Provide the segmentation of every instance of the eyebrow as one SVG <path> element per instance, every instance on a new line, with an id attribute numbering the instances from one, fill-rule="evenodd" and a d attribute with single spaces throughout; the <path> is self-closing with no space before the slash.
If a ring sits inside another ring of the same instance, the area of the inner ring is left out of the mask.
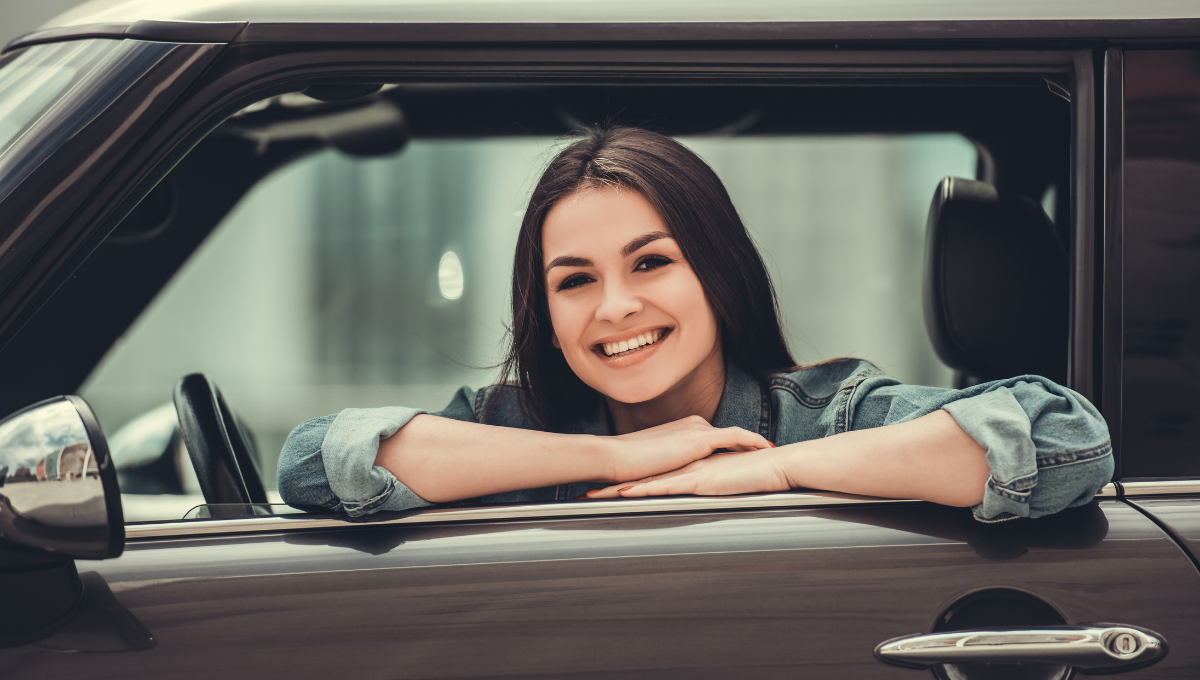
<path id="1" fill-rule="evenodd" d="M 653 231 L 638 237 L 632 240 L 623 247 L 621 252 L 623 257 L 627 257 L 638 250 L 652 242 L 664 238 L 670 238 L 670 235 L 661 231 Z"/>
<path id="2" fill-rule="evenodd" d="M 670 234 L 660 231 L 655 231 L 638 236 L 625 245 L 621 250 L 622 257 L 627 257 L 650 243 L 663 238 L 671 238 Z M 594 265 L 593 261 L 587 258 L 567 255 L 554 258 L 546 267 L 543 273 L 548 273 L 552 268 L 560 266 L 577 267 L 588 267 Z"/>

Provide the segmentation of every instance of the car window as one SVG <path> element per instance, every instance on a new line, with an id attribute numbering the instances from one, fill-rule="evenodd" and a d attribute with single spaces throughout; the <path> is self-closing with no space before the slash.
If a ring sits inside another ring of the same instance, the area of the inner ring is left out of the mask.
<path id="1" fill-rule="evenodd" d="M 167 44 L 146 42 L 95 39 L 32 46 L 20 52 L 0 68 L 0 200 L 4 199 L 41 163 L 62 144 L 108 106 L 173 47 Z"/>
<path id="2" fill-rule="evenodd" d="M 184 374 L 201 371 L 214 380 L 257 438 L 267 488 L 275 486 L 275 460 L 288 432 L 301 421 L 347 408 L 403 404 L 431 410 L 443 409 L 458 386 L 489 384 L 503 349 L 512 254 L 525 203 L 540 170 L 558 148 L 552 138 L 497 138 L 464 140 L 417 140 L 389 158 L 356 159 L 329 150 L 299 161 L 263 180 L 230 214 L 110 352 L 81 389 L 112 438 L 114 460 L 128 472 L 161 449 L 177 468 L 187 468 L 187 457 L 172 440 L 171 388 Z M 681 140 L 705 158 L 722 178 L 761 249 L 778 292 L 793 354 L 802 363 L 844 355 L 866 357 L 906 382 L 949 386 L 953 373 L 935 357 L 924 326 L 920 301 L 925 223 L 933 191 L 944 176 L 973 177 L 976 165 L 975 147 L 960 135 L 933 134 L 892 136 L 694 137 Z M 130 520 L 182 516 L 189 499 L 199 504 L 194 479 L 186 477 L 169 489 L 142 478 L 125 507 Z"/>
<path id="3" fill-rule="evenodd" d="M 1125 56 L 1125 91 L 1126 95 L 1124 221 L 1124 369 L 1122 465 L 1125 477 L 1195 476 L 1200 474 L 1200 316 L 1200 168 L 1200 51 L 1184 50 L 1130 51 Z"/>

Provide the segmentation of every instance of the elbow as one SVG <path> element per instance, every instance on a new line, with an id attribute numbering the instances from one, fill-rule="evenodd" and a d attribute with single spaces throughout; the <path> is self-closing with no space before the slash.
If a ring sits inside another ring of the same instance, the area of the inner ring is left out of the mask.
<path id="1" fill-rule="evenodd" d="M 937 501 L 941 504 L 956 507 L 975 507 L 984 502 L 991 475 L 991 469 L 987 462 L 983 450 L 979 449 L 978 453 L 972 449 L 970 457 L 965 459 L 953 483 L 946 485 L 942 498 Z"/>
<path id="2" fill-rule="evenodd" d="M 965 508 L 979 506 L 983 501 L 985 496 L 984 489 L 986 485 L 986 477 L 983 481 L 977 484 L 971 484 L 965 485 L 958 489 L 953 490 L 940 504 L 955 507 L 960 507 Z"/>

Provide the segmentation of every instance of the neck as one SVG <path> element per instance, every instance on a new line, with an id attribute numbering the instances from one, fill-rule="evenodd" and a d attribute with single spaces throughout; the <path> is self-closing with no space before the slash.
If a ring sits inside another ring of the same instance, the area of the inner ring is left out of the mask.
<path id="1" fill-rule="evenodd" d="M 613 418 L 616 434 L 626 434 L 671 422 L 694 415 L 699 415 L 707 421 L 712 422 L 725 387 L 725 373 L 723 356 L 719 346 L 698 366 L 669 390 L 654 399 L 634 404 L 619 402 L 606 397 L 607 404 Z"/>

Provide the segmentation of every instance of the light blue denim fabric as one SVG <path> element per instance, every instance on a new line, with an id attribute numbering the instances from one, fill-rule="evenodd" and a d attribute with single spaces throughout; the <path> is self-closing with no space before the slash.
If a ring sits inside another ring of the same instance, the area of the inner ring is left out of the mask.
<path id="1" fill-rule="evenodd" d="M 908 421 L 944 408 L 963 429 L 984 447 L 991 471 L 981 504 L 972 509 L 975 517 L 985 522 L 1046 515 L 1087 503 L 1112 476 L 1113 464 L 1107 426 L 1097 410 L 1077 393 L 1038 376 L 1021 376 L 958 390 L 900 384 L 866 361 L 843 358 L 758 381 L 735 367 L 728 368 L 725 390 L 713 420 L 715 427 L 737 426 L 758 433 L 781 445 Z M 400 407 L 350 410 L 301 423 L 287 439 L 279 461 L 279 491 L 286 503 L 303 508 L 331 510 L 355 517 L 379 511 L 399 511 L 429 505 L 384 469 L 373 465 L 380 441 L 397 431 L 422 410 Z M 434 415 L 466 421 L 527 429 L 532 425 L 522 416 L 515 390 L 494 385 L 484 390 L 460 389 L 445 410 Z M 482 504 L 568 499 L 604 485 L 581 483 L 498 494 L 477 499 Z M 609 417 L 604 408 L 572 425 L 570 433 L 612 435 Z M 497 399 L 494 409 L 482 420 L 488 399 Z"/>

